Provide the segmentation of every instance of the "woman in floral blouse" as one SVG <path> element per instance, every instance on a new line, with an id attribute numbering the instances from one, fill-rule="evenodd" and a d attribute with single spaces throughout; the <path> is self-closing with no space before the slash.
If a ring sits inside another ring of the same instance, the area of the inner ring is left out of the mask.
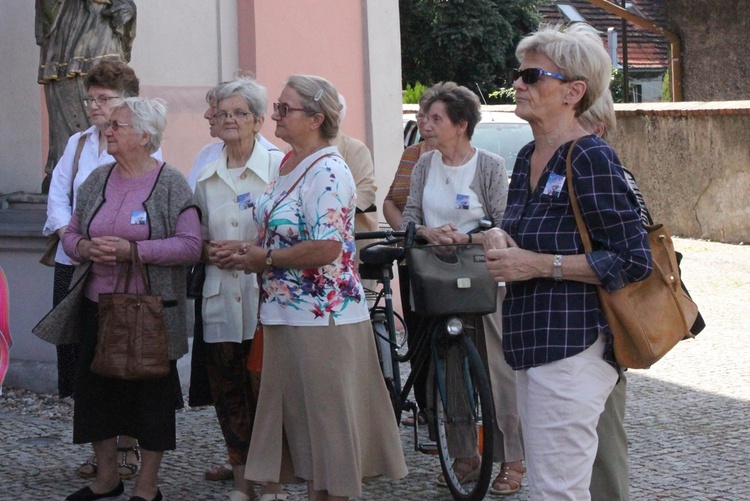
<path id="1" fill-rule="evenodd" d="M 293 147 L 282 163 L 279 174 L 259 199 L 254 217 L 259 231 L 259 245 L 247 246 L 235 259 L 239 268 L 262 274 L 260 318 L 264 328 L 264 356 L 258 405 L 245 476 L 257 482 L 287 482 L 300 479 L 306 481 L 310 500 L 338 500 L 361 495 L 361 479 L 381 475 L 399 479 L 407 474 L 396 423 L 388 404 L 389 398 L 379 367 L 364 293 L 355 266 L 354 223 L 356 188 L 348 168 L 330 141 L 337 133 L 340 107 L 337 92 L 329 82 L 320 77 L 296 75 L 289 78 L 271 117 L 276 123 L 276 135 Z"/>

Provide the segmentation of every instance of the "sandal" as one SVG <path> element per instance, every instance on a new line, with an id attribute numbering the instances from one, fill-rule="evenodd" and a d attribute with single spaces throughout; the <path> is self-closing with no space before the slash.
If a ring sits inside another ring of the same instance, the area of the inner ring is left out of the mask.
<path id="1" fill-rule="evenodd" d="M 505 463 L 503 462 L 499 473 L 492 483 L 489 491 L 494 494 L 504 495 L 508 495 L 516 493 L 521 489 L 521 484 L 527 468 L 521 465 L 520 469 L 511 468 L 509 463 Z"/>
<path id="2" fill-rule="evenodd" d="M 204 478 L 208 481 L 224 481 L 233 479 L 233 471 L 231 465 L 227 464 L 222 465 L 213 467 L 205 471 Z"/>
<path id="3" fill-rule="evenodd" d="M 462 483 L 473 481 L 478 479 L 480 472 L 481 462 L 481 458 L 478 456 L 473 458 L 457 458 L 453 463 L 453 469 L 459 482 Z M 448 487 L 444 474 L 441 473 L 436 480 L 437 485 L 441 487 Z"/>
<path id="4" fill-rule="evenodd" d="M 77 469 L 76 472 L 79 477 L 86 479 L 95 478 L 97 474 L 97 459 L 95 454 L 91 454 Z"/>
<path id="5" fill-rule="evenodd" d="M 134 478 L 138 474 L 140 458 L 141 459 L 139 446 L 137 444 L 130 447 L 117 447 L 117 451 L 121 454 L 117 469 L 119 475 L 121 479 L 126 480 Z M 132 463 L 128 462 L 128 453 L 134 452 L 136 457 L 136 461 Z"/>

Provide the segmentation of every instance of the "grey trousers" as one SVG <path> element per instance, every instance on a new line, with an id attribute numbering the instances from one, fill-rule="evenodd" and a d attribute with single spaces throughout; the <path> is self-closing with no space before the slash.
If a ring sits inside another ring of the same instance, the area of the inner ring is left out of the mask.
<path id="1" fill-rule="evenodd" d="M 605 411 L 601 414 L 597 429 L 599 440 L 597 452 L 593 468 L 590 491 L 592 501 L 627 501 L 629 497 L 629 479 L 627 438 L 624 426 L 624 419 L 626 400 L 626 377 L 624 371 L 619 381 L 612 391 L 605 404 Z"/>

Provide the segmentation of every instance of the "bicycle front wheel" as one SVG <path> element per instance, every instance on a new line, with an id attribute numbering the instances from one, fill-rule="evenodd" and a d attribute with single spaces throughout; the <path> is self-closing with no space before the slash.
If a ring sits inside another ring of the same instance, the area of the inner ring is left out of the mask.
<path id="1" fill-rule="evenodd" d="M 495 421 L 494 407 L 489 379 L 476 347 L 465 335 L 455 337 L 441 338 L 438 346 L 434 346 L 434 423 L 442 472 L 448 487 L 456 500 L 467 501 L 481 500 L 485 497 L 491 480 L 493 464 L 493 433 Z M 466 463 L 468 459 L 474 465 L 477 457 L 481 457 L 481 466 L 473 472 Z M 457 458 L 464 458 L 459 463 Z"/>

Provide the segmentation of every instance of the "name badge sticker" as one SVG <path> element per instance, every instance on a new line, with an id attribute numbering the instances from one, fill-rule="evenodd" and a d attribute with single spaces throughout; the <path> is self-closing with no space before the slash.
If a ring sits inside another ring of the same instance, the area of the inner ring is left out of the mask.
<path id="1" fill-rule="evenodd" d="M 131 225 L 147 225 L 147 215 L 145 210 L 140 210 L 136 211 L 131 211 Z"/>
<path id="2" fill-rule="evenodd" d="M 456 194 L 456 198 L 455 205 L 454 209 L 468 210 L 469 208 L 469 195 Z"/>
<path id="3" fill-rule="evenodd" d="M 562 189 L 565 182 L 565 177 L 555 173 L 550 173 L 550 174 L 544 189 L 543 194 L 556 197 L 559 197 Z"/>
<path id="4" fill-rule="evenodd" d="M 250 209 L 255 206 L 254 200 L 252 194 L 249 192 L 237 196 L 237 200 L 240 210 L 245 210 Z"/>

